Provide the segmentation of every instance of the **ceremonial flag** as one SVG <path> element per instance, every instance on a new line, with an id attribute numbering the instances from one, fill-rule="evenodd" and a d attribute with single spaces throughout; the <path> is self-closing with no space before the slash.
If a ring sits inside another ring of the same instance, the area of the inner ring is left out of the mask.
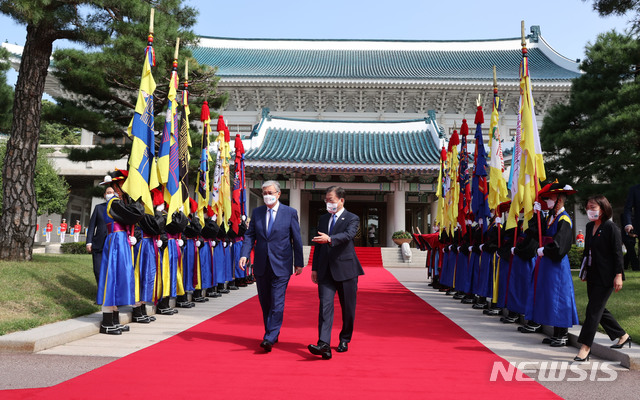
<path id="1" fill-rule="evenodd" d="M 443 229 L 447 229 L 452 236 L 453 232 L 453 227 L 457 220 L 458 212 L 458 201 L 460 188 L 457 176 L 459 163 L 457 146 L 460 144 L 458 133 L 455 129 L 449 141 L 447 152 L 448 173 L 446 177 L 444 186 L 445 192 L 445 203 L 444 207 L 445 211 L 444 216 L 444 225 Z"/>
<path id="2" fill-rule="evenodd" d="M 211 192 L 211 207 L 213 212 L 216 217 L 216 220 L 221 217 L 222 211 L 222 207 L 220 193 L 220 188 L 222 181 L 223 168 L 222 163 L 222 143 L 224 140 L 224 127 L 221 131 L 219 130 L 222 116 L 218 116 L 218 124 L 216 129 L 218 133 L 216 141 L 217 146 L 216 155 L 216 162 L 215 164 L 214 175 Z M 220 224 L 221 220 L 217 222 Z"/>
<path id="3" fill-rule="evenodd" d="M 440 160 L 439 162 L 440 166 L 439 171 L 438 182 L 436 190 L 436 195 L 438 199 L 437 205 L 436 224 L 440 229 L 439 230 L 440 233 L 444 231 L 444 215 L 445 197 L 446 191 L 444 190 L 444 186 L 447 174 L 446 167 L 447 153 L 445 147 L 443 146 L 440 153 Z"/>
<path id="4" fill-rule="evenodd" d="M 468 161 L 469 161 L 467 145 L 467 137 L 469 130 L 466 119 L 463 119 L 460 131 L 461 142 L 460 157 L 460 161 L 458 175 L 458 179 L 460 186 L 458 205 L 458 211 L 457 220 L 461 227 L 461 233 L 466 235 L 466 218 L 471 209 L 471 191 L 468 170 Z"/>
<path id="5" fill-rule="evenodd" d="M 546 180 L 546 175 L 535 114 L 529 71 L 526 43 L 523 39 L 522 51 L 523 55 L 520 71 L 520 108 L 519 112 L 521 132 L 520 143 L 521 152 L 517 191 L 519 203 L 518 213 L 520 209 L 524 209 L 524 229 L 528 228 L 528 221 L 534 216 L 533 204 L 536 200 L 541 181 Z M 507 229 L 511 226 L 515 226 L 515 221 L 510 216 Z M 514 200 L 510 210 L 514 210 Z"/>
<path id="6" fill-rule="evenodd" d="M 179 146 L 179 175 L 182 194 L 183 207 L 186 214 L 190 208 L 189 197 L 188 167 L 190 159 L 189 149 L 192 145 L 189 132 L 189 117 L 190 113 L 189 102 L 188 79 L 188 64 L 185 62 L 185 76 L 184 87 L 181 98 L 180 128 L 178 140 Z"/>
<path id="7" fill-rule="evenodd" d="M 167 112 L 163 131 L 163 135 L 159 153 L 158 166 L 160 183 L 164 184 L 164 200 L 168 204 L 167 215 L 167 224 L 171 223 L 173 213 L 179 210 L 183 205 L 182 192 L 180 183 L 179 158 L 179 126 L 177 92 L 178 85 L 177 60 L 177 51 L 178 45 L 176 45 L 176 52 L 169 87 Z"/>
<path id="8" fill-rule="evenodd" d="M 228 223 L 231 216 L 231 198 L 230 175 L 230 170 L 229 166 L 230 158 L 230 132 L 221 115 L 220 117 L 218 129 L 223 128 L 223 135 L 220 136 L 223 138 L 221 151 L 220 151 L 222 158 L 222 174 L 220 186 L 220 203 L 224 219 L 225 229 L 228 229 Z M 220 127 L 220 122 L 222 123 Z"/>
<path id="9" fill-rule="evenodd" d="M 487 169 L 486 153 L 483 140 L 482 125 L 484 121 L 482 106 L 478 104 L 477 110 L 474 122 L 476 125 L 475 140 L 474 163 L 474 168 L 472 184 L 472 202 L 471 207 L 475 220 L 481 224 L 484 233 L 487 229 L 490 212 L 488 204 Z"/>
<path id="10" fill-rule="evenodd" d="M 507 187 L 503 174 L 504 170 L 504 163 L 499 125 L 500 100 L 498 93 L 497 85 L 494 81 L 494 91 L 493 106 L 490 125 L 490 142 L 489 185 L 489 208 L 493 210 L 497 209 L 498 205 L 508 200 Z"/>
<path id="11" fill-rule="evenodd" d="M 153 47 L 153 36 L 151 32 L 148 37 L 148 45 L 145 51 L 145 57 L 143 65 L 138 96 L 134 115 L 128 127 L 128 135 L 133 141 L 128 164 L 128 177 L 121 189 L 135 201 L 140 199 L 143 203 L 147 214 L 153 214 L 152 197 L 150 191 L 150 184 L 158 179 L 151 179 L 157 172 L 153 169 L 155 156 L 154 127 L 154 105 L 153 96 L 156 86 L 151 69 L 155 64 L 155 55 Z"/>
<path id="12" fill-rule="evenodd" d="M 236 134 L 235 139 L 235 151 L 234 174 L 231 219 L 232 229 L 237 233 L 242 220 L 242 216 L 246 214 L 245 207 L 246 203 L 245 180 L 244 153 L 244 148 L 239 134 Z"/>
<path id="13" fill-rule="evenodd" d="M 210 194 L 209 177 L 209 166 L 211 159 L 209 151 L 210 117 L 210 112 L 208 102 L 205 100 L 201 110 L 201 115 L 200 119 L 203 124 L 203 130 L 201 144 L 200 160 L 198 172 L 198 185 L 195 193 L 198 205 L 197 210 L 197 215 L 200 220 L 201 226 L 204 226 L 204 211 L 207 207 Z"/>

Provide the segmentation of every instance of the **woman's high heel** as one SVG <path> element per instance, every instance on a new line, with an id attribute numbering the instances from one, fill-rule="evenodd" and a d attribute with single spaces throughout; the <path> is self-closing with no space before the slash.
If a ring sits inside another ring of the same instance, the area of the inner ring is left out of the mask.
<path id="1" fill-rule="evenodd" d="M 574 361 L 578 362 L 582 362 L 589 361 L 590 357 L 590 355 L 591 351 L 589 351 L 586 356 L 585 358 L 580 358 L 577 356 L 574 357 Z"/>
<path id="2" fill-rule="evenodd" d="M 615 344 L 610 346 L 610 348 L 616 349 L 620 349 L 622 348 L 628 343 L 630 349 L 631 347 L 631 343 L 632 339 L 631 336 L 628 336 L 628 337 L 624 342 Z"/>

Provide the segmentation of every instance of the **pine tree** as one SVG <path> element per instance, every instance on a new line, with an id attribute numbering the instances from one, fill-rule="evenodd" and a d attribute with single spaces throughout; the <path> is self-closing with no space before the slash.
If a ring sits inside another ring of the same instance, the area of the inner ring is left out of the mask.
<path id="1" fill-rule="evenodd" d="M 560 181 L 569 183 L 577 189 L 583 199 L 595 193 L 602 193 L 615 205 L 619 206 L 624 203 L 629 186 L 639 182 L 640 168 L 640 79 L 637 72 L 640 61 L 640 42 L 628 36 L 613 31 L 599 35 L 595 43 L 586 47 L 586 58 L 581 65 L 584 75 L 574 80 L 568 104 L 554 106 L 545 118 L 541 133 L 541 142 L 546 155 L 547 176 L 556 176 Z"/>

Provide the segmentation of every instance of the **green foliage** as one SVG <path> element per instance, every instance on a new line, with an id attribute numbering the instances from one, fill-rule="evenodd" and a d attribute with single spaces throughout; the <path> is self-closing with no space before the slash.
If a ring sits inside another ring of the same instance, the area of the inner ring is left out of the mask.
<path id="1" fill-rule="evenodd" d="M 27 263 L 19 262 L 0 261 L 0 336 L 15 331 L 25 330 L 42 325 L 90 314 L 101 309 L 95 304 L 97 291 L 92 266 L 91 255 L 53 255 L 33 254 L 33 261 Z"/>
<path id="2" fill-rule="evenodd" d="M 60 123 L 52 122 L 42 121 L 40 127 L 40 144 L 80 145 L 81 134 L 80 129 L 67 126 Z M 43 115 L 48 112 L 48 110 L 56 108 L 55 104 L 47 100 L 43 100 L 42 105 Z"/>
<path id="3" fill-rule="evenodd" d="M 412 237 L 410 233 L 406 231 L 397 231 L 392 234 L 392 239 L 412 239 Z"/>
<path id="4" fill-rule="evenodd" d="M 9 134 L 12 120 L 12 112 L 14 92 L 12 87 L 6 83 L 7 81 L 7 74 L 6 74 L 10 67 L 9 58 L 9 52 L 4 48 L 0 47 L 0 133 Z"/>
<path id="5" fill-rule="evenodd" d="M 35 176 L 35 182 L 36 198 L 38 205 L 37 215 L 56 213 L 61 215 L 66 209 L 69 197 L 69 186 L 63 177 L 59 175 L 46 156 L 47 152 L 41 149 L 37 156 Z M 0 169 L 4 162 L 6 148 L 4 144 L 0 144 Z M 2 194 L 0 191 L 0 210 L 2 210 Z M 2 184 L 2 176 L 0 176 L 0 188 Z"/>
<path id="6" fill-rule="evenodd" d="M 583 257 L 583 252 L 584 248 L 581 248 L 573 244 L 568 254 L 569 261 L 570 263 L 571 269 L 579 269 L 581 266 L 582 261 Z"/>
<path id="7" fill-rule="evenodd" d="M 640 160 L 637 155 L 640 151 L 640 79 L 637 75 L 637 67 L 640 63 L 640 43 L 627 35 L 609 32 L 600 35 L 594 44 L 587 46 L 587 57 L 581 65 L 584 74 L 573 82 L 569 103 L 553 106 L 546 117 L 540 133 L 542 146 L 545 152 L 545 165 L 548 177 L 557 177 L 560 182 L 571 184 L 579 193 L 580 198 L 584 199 L 595 193 L 603 193 L 616 208 L 624 203 L 628 189 L 640 177 Z"/>
<path id="8" fill-rule="evenodd" d="M 68 243 L 64 243 L 60 245 L 62 253 L 65 254 L 87 254 L 86 246 L 86 242 L 72 242 Z"/>

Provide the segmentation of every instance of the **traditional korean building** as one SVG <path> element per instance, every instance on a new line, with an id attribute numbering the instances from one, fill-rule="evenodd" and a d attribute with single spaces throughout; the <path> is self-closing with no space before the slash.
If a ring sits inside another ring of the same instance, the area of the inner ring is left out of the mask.
<path id="1" fill-rule="evenodd" d="M 487 122 L 483 128 L 488 133 L 493 91 L 492 67 L 496 65 L 499 90 L 503 102 L 500 128 L 507 149 L 515 134 L 519 95 L 519 67 L 522 57 L 521 38 L 468 41 L 314 40 L 240 39 L 201 37 L 200 46 L 192 51 L 197 61 L 218 68 L 219 90 L 229 92 L 230 102 L 222 112 L 232 132 L 241 134 L 246 148 L 247 180 L 253 192 L 249 208 L 261 204 L 260 185 L 266 179 L 278 179 L 283 189 L 282 201 L 300 210 L 303 241 L 314 235 L 317 217 L 324 209 L 322 196 L 327 186 L 340 185 L 348 191 L 347 208 L 361 217 L 361 228 L 357 240 L 359 245 L 388 246 L 393 231 L 418 229 L 428 233 L 434 214 L 439 148 L 465 117 L 472 126 L 478 104 L 484 108 Z M 580 75 L 577 62 L 559 55 L 541 36 L 539 27 L 533 26 L 526 39 L 538 125 L 551 105 L 568 101 L 572 79 Z M 372 242 L 367 240 L 370 230 L 375 232 Z"/>

